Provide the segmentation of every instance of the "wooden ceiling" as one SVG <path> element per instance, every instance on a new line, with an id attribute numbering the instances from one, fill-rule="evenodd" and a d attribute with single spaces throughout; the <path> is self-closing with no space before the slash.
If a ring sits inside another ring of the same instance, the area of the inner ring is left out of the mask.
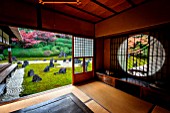
<path id="1" fill-rule="evenodd" d="M 80 5 L 74 4 L 46 4 L 42 5 L 42 7 L 47 9 L 61 13 L 65 15 L 69 16 L 82 20 L 92 23 L 97 23 L 104 20 L 109 18 L 110 17 L 117 15 L 127 10 L 135 7 L 141 5 L 141 4 L 146 2 L 150 0 L 81 0 L 81 4 Z M 25 0 L 23 1 L 35 3 L 36 3 L 37 5 L 39 0 Z M 50 0 L 52 1 L 54 0 Z"/>

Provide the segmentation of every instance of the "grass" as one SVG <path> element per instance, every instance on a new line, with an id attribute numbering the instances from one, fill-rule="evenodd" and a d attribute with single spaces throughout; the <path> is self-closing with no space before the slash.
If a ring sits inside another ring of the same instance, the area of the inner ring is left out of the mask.
<path id="1" fill-rule="evenodd" d="M 39 60 L 45 60 L 43 59 L 50 60 L 52 58 L 55 60 L 60 60 L 69 59 L 73 57 L 71 56 L 67 56 L 66 58 L 62 57 L 59 58 L 58 56 L 51 56 L 49 57 L 27 57 L 23 58 L 25 57 L 19 58 L 17 58 L 18 61 L 22 61 L 26 60 L 30 61 Z M 0 63 L 6 63 L 9 61 L 7 60 L 4 60 L 0 61 Z M 8 59 L 7 57 L 6 59 Z M 15 62 L 15 61 L 14 60 L 14 62 Z"/>
<path id="2" fill-rule="evenodd" d="M 43 72 L 43 70 L 48 64 L 49 63 L 44 63 L 42 64 L 31 64 L 26 67 L 24 71 L 25 72 L 24 76 L 23 87 L 24 88 L 23 92 L 21 92 L 20 96 L 23 96 L 32 94 L 40 92 L 51 89 L 59 87 L 66 85 L 71 84 L 72 80 L 72 68 L 67 68 L 66 73 L 67 74 L 60 74 L 54 75 L 54 73 L 59 71 L 60 67 L 56 67 L 59 65 L 55 63 L 55 64 L 54 68 L 50 68 L 50 71 L 48 72 Z M 30 69 L 33 69 L 35 74 L 38 74 L 42 79 L 42 81 L 36 82 L 32 82 L 32 77 L 28 77 L 28 75 L 27 74 Z M 79 66 L 75 68 L 75 72 L 81 72 L 83 71 L 81 66 Z M 91 71 L 92 69 L 92 63 L 89 63 L 88 69 L 86 70 Z"/>
<path id="3" fill-rule="evenodd" d="M 82 68 L 81 64 L 78 64 L 81 66 L 75 67 L 75 73 L 82 73 L 83 71 L 83 66 Z M 87 72 L 90 71 L 92 71 L 92 63 L 89 63 L 87 68 Z"/>
<path id="4" fill-rule="evenodd" d="M 133 61 L 133 56 L 129 56 L 131 57 L 128 59 L 128 69 L 130 69 L 134 67 L 133 64 L 137 61 L 137 66 L 142 66 L 146 64 L 147 64 L 147 58 L 142 58 L 144 59 L 140 58 L 142 59 L 136 57 L 135 56 Z M 133 62 L 134 60 L 134 63 Z"/>
<path id="5" fill-rule="evenodd" d="M 43 72 L 43 70 L 48 64 L 49 63 L 45 64 L 47 63 L 43 64 L 32 64 L 28 65 L 25 69 L 24 79 L 23 84 L 22 83 L 24 89 L 23 92 L 21 92 L 20 96 L 23 96 L 36 93 L 51 89 L 66 85 L 71 84 L 72 80 L 72 68 L 67 68 L 66 73 L 67 74 L 60 74 L 54 75 L 54 73 L 59 71 L 60 68 L 55 66 L 57 65 L 56 63 L 54 68 L 50 68 L 50 71 L 48 72 Z M 28 77 L 27 74 L 30 69 L 33 69 L 35 74 L 38 74 L 42 79 L 42 81 L 36 82 L 32 82 L 32 77 Z"/>

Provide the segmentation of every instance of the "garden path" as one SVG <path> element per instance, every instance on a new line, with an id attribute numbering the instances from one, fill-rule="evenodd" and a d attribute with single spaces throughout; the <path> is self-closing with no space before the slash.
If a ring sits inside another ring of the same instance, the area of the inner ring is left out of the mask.
<path id="1" fill-rule="evenodd" d="M 2 98 L 1 96 L 0 98 L 2 101 L 6 101 L 19 98 L 21 97 L 19 95 L 22 90 L 22 85 L 24 73 L 24 68 L 19 68 L 21 69 L 17 69 L 14 73 L 12 73 L 11 77 L 7 79 L 7 91 L 3 96 L 2 94 Z"/>

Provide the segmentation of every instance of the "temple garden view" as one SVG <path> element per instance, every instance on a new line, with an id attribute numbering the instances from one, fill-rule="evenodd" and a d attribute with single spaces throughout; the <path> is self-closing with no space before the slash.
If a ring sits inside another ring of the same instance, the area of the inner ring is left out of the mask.
<path id="1" fill-rule="evenodd" d="M 72 36 L 70 35 L 56 33 L 41 31 L 22 28 L 15 28 L 11 27 L 12 32 L 13 31 L 18 32 L 18 33 L 20 37 L 12 38 L 11 46 L 12 60 L 12 64 L 17 64 L 17 69 L 12 75 L 7 81 L 7 92 L 3 95 L 1 95 L 0 99 L 3 101 L 12 100 L 20 97 L 25 96 L 36 93 L 63 86 L 71 84 L 72 80 Z M 1 51 L 0 56 L 0 64 L 4 64 L 8 62 L 8 57 L 9 51 L 7 47 L 3 46 L 1 46 L 2 53 Z M 75 63 L 75 72 L 78 73 L 82 72 L 83 69 L 82 64 L 82 60 L 81 58 L 79 59 L 74 59 Z M 85 64 L 86 62 L 85 67 L 87 71 L 93 70 L 92 69 L 92 63 L 90 58 L 87 58 Z"/>

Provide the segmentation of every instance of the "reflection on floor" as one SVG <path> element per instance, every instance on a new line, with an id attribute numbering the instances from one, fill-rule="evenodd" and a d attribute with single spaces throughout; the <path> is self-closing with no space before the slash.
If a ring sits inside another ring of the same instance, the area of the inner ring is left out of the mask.
<path id="1" fill-rule="evenodd" d="M 158 111 L 163 111 L 168 113 L 169 112 L 159 107 L 155 107 L 155 109 L 153 106 L 152 104 L 139 99 L 123 92 L 107 85 L 103 83 L 94 81 L 96 82 L 93 82 L 78 86 L 69 85 L 68 87 L 60 88 L 60 90 L 56 89 L 49 90 L 41 93 L 28 96 L 12 102 L 13 103 L 8 103 L 1 105 L 0 106 L 0 110 L 2 113 L 11 112 L 20 109 L 36 104 L 55 98 L 69 93 L 71 92 L 81 100 L 87 106 L 94 112 L 97 113 L 107 113 L 111 112 L 120 113 L 126 112 L 127 113 L 137 113 L 135 112 L 141 113 L 139 112 L 146 113 L 151 112 L 153 108 L 154 108 L 152 113 L 156 113 Z"/>

